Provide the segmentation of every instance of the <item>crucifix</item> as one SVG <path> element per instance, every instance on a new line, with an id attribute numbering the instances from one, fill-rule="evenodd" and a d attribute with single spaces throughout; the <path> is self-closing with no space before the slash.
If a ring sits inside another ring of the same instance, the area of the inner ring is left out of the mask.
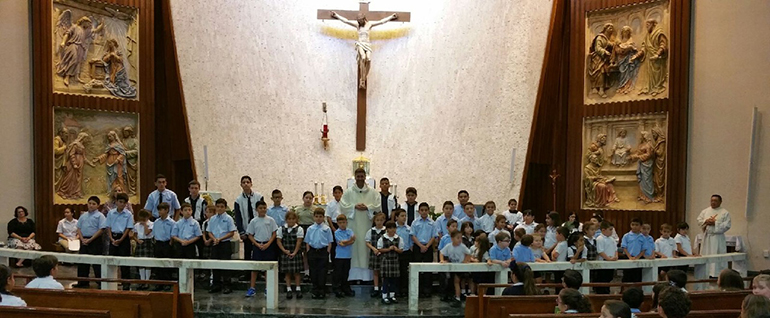
<path id="1" fill-rule="evenodd" d="M 366 95 L 367 77 L 370 67 L 372 50 L 369 35 L 371 28 L 391 21 L 410 22 L 410 12 L 369 11 L 369 1 L 359 1 L 359 11 L 341 10 L 330 10 L 318 9 L 317 18 L 322 20 L 329 19 L 336 19 L 346 24 L 357 28 L 358 34 L 358 39 L 355 45 L 357 53 L 358 73 L 357 113 L 356 148 L 359 151 L 365 151 L 366 131 Z"/>

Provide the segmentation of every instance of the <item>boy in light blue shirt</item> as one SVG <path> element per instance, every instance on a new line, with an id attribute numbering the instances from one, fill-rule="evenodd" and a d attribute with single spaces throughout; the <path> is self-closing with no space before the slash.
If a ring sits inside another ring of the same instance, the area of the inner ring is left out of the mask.
<path id="1" fill-rule="evenodd" d="M 288 211 L 288 207 L 282 204 L 282 198 L 283 200 L 282 192 L 278 189 L 273 190 L 271 195 L 271 199 L 274 203 L 267 210 L 267 216 L 268 216 L 274 219 L 278 227 L 281 228 L 285 223 L 285 216 Z"/>
<path id="2" fill-rule="evenodd" d="M 325 221 L 325 210 L 322 208 L 316 208 L 313 213 L 314 224 L 309 227 L 305 237 L 305 242 L 307 242 L 307 247 L 308 263 L 311 264 L 310 269 L 310 274 L 313 287 L 313 299 L 325 299 L 326 271 L 326 265 L 329 259 L 329 254 L 333 240 L 333 235 L 331 230 Z"/>
<path id="3" fill-rule="evenodd" d="M 337 214 L 336 221 L 338 228 L 334 233 L 337 244 L 336 244 L 334 264 L 334 277 L 333 284 L 335 291 L 336 298 L 341 298 L 346 296 L 354 298 L 355 294 L 351 289 L 348 281 L 348 277 L 351 265 L 352 247 L 356 239 L 354 232 L 347 227 L 347 217 L 343 214 Z"/>
<path id="4" fill-rule="evenodd" d="M 503 269 L 508 268 L 512 260 L 511 250 L 509 246 L 511 242 L 511 238 L 507 231 L 501 231 L 495 235 L 495 239 L 498 243 L 489 250 L 489 257 L 488 264 L 498 264 L 502 265 Z"/>
<path id="5" fill-rule="evenodd" d="M 412 253 L 411 249 L 414 244 L 411 237 L 411 229 L 409 225 L 407 225 L 408 215 L 407 210 L 399 208 L 393 211 L 397 225 L 396 233 L 404 242 L 405 246 L 402 252 L 399 256 L 399 271 L 400 275 L 399 282 L 399 290 L 396 294 L 397 297 L 405 297 L 408 289 L 409 276 L 408 273 L 410 263 L 412 259 Z"/>
<path id="6" fill-rule="evenodd" d="M 442 210 L 443 214 L 436 219 L 435 222 L 436 232 L 438 237 L 442 237 L 446 234 L 447 224 L 449 220 L 454 220 L 459 222 L 459 219 L 453 215 L 454 203 L 451 201 L 444 202 Z"/>
<path id="7" fill-rule="evenodd" d="M 215 202 L 216 206 L 216 213 L 209 221 L 209 225 L 207 229 L 207 234 L 212 241 L 211 254 L 211 259 L 230 260 L 232 253 L 232 245 L 230 241 L 235 234 L 237 229 L 234 222 L 233 218 L 226 213 L 227 206 L 227 202 L 224 198 L 220 198 Z M 230 280 L 227 271 L 221 270 L 214 270 L 212 286 L 208 293 L 216 293 L 221 291 L 224 295 L 232 292 L 230 285 Z"/>
<path id="8" fill-rule="evenodd" d="M 420 217 L 414 220 L 411 225 L 411 236 L 414 243 L 413 250 L 413 262 L 420 263 L 432 263 L 434 255 L 433 246 L 437 233 L 434 222 L 428 215 L 430 210 L 429 206 L 426 202 L 422 202 L 418 207 Z M 431 297 L 430 291 L 431 289 L 431 273 L 420 273 L 420 289 L 422 297 Z"/>
<path id="9" fill-rule="evenodd" d="M 130 234 L 134 224 L 133 214 L 125 207 L 128 202 L 128 196 L 124 193 L 118 193 L 116 196 L 116 207 L 108 212 L 106 223 L 107 232 L 110 239 L 110 247 L 109 254 L 112 256 L 131 256 Z M 130 267 L 126 266 L 120 266 L 121 277 L 130 277 Z M 125 290 L 130 290 L 130 283 L 124 283 L 122 287 Z"/>
<path id="10" fill-rule="evenodd" d="M 513 257 L 517 264 L 524 263 L 531 263 L 535 262 L 535 258 L 530 246 L 534 240 L 532 235 L 527 234 L 522 237 L 520 243 L 522 244 L 517 245 L 513 250 Z"/>
<path id="11" fill-rule="evenodd" d="M 464 210 L 465 216 L 459 222 L 458 227 L 461 227 L 465 223 L 470 222 L 473 226 L 474 229 L 480 229 L 481 227 L 479 220 L 475 214 L 476 210 L 474 204 L 470 202 L 466 202 L 464 205 Z"/>
<path id="12" fill-rule="evenodd" d="M 448 233 L 451 233 L 457 230 L 458 226 L 458 222 L 454 220 L 449 220 L 447 224 L 447 227 L 446 234 L 442 236 L 439 242 L 438 249 L 439 251 L 443 249 L 446 245 L 451 243 L 451 235 Z"/>
<path id="13" fill-rule="evenodd" d="M 630 260 L 636 260 L 645 257 L 645 247 L 646 241 L 643 234 L 641 232 L 642 221 L 638 218 L 633 218 L 631 221 L 631 231 L 624 235 L 621 241 L 621 247 L 626 258 Z M 624 269 L 622 282 L 641 282 L 642 276 L 641 268 L 634 268 L 632 269 Z M 649 254 L 650 257 L 652 255 L 652 251 Z"/>

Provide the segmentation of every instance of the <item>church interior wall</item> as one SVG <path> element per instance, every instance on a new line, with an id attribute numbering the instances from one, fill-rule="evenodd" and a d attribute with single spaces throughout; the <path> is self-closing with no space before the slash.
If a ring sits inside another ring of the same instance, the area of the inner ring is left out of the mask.
<path id="1" fill-rule="evenodd" d="M 4 150 L 0 158 L 0 194 L 0 241 L 4 241 L 7 236 L 6 222 L 13 217 L 14 208 L 19 205 L 27 207 L 34 219 L 33 188 L 34 175 L 33 166 L 33 147 L 31 81 L 31 45 L 29 11 L 29 1 L 0 1 L 0 42 L 5 47 L 0 52 L 0 73 L 3 79 L 3 85 L 0 85 L 0 125 L 5 133 L 3 137 Z"/>
<path id="2" fill-rule="evenodd" d="M 411 23 L 389 23 L 372 32 L 374 53 L 369 77 L 366 157 L 371 158 L 371 176 L 376 179 L 387 175 L 397 186 L 401 198 L 407 186 L 418 188 L 418 200 L 437 205 L 448 199 L 456 199 L 458 189 L 468 189 L 473 203 L 482 204 L 488 200 L 496 200 L 499 212 L 505 208 L 508 199 L 518 197 L 552 5 L 539 0 L 519 1 L 404 1 L 372 2 L 370 11 L 411 11 Z M 283 1 L 171 1 L 177 49 L 198 179 L 204 179 L 204 145 L 208 150 L 209 190 L 221 191 L 229 201 L 239 193 L 240 175 L 252 175 L 256 190 L 267 196 L 275 187 L 282 190 L 286 205 L 300 204 L 302 191 L 314 190 L 314 182 L 324 182 L 327 197 L 333 185 L 343 185 L 352 174 L 351 160 L 361 154 L 355 150 L 356 90 L 355 30 L 337 21 L 316 21 L 316 9 L 357 9 L 353 1 L 302 1 L 288 8 Z M 321 148 L 322 101 L 328 102 L 330 150 Z M 512 154 L 516 152 L 511 178 Z"/>
<path id="3" fill-rule="evenodd" d="M 750 268 L 757 270 L 770 268 L 770 261 L 761 254 L 770 248 L 766 228 L 770 221 L 770 214 L 766 212 L 770 203 L 770 130 L 767 125 L 770 120 L 770 96 L 766 93 L 770 84 L 770 77 L 765 72 L 770 66 L 770 30 L 766 27 L 770 12 L 770 2 L 762 0 L 745 0 L 737 2 L 707 0 L 693 2 L 693 17 L 690 116 L 687 185 L 687 213 L 692 237 L 701 232 L 697 225 L 697 217 L 701 210 L 708 206 L 710 194 L 721 194 L 724 199 L 723 207 L 730 211 L 733 226 L 727 235 L 743 235 L 749 252 Z M 756 138 L 751 199 L 747 203 L 747 190 L 749 179 L 749 157 L 751 137 L 752 111 L 757 106 L 760 113 Z M 730 44 L 739 34 L 747 34 L 738 46 Z"/>

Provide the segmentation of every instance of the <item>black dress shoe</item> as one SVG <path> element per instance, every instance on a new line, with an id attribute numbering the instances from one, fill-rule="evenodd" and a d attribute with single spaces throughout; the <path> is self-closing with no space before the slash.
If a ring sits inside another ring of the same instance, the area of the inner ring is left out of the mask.
<path id="1" fill-rule="evenodd" d="M 339 298 L 344 298 L 345 296 L 345 294 L 343 292 L 339 291 L 338 290 L 335 294 L 336 297 Z"/>
<path id="2" fill-rule="evenodd" d="M 130 291 L 131 289 L 131 285 L 129 284 L 123 284 L 122 286 L 122 290 L 125 291 Z"/>
<path id="3" fill-rule="evenodd" d="M 456 308 L 457 308 L 461 307 L 462 303 L 461 301 L 457 299 L 452 299 L 451 302 L 450 306 Z"/>
<path id="4" fill-rule="evenodd" d="M 302 299 L 303 297 L 302 291 L 295 291 L 294 293 L 297 299 Z"/>
<path id="5" fill-rule="evenodd" d="M 313 293 L 311 295 L 312 300 L 313 299 L 321 299 L 321 296 L 319 294 Z"/>
<path id="6" fill-rule="evenodd" d="M 286 296 L 287 299 L 291 300 L 293 297 L 293 292 L 291 291 L 287 291 Z"/>
<path id="7" fill-rule="evenodd" d="M 392 303 L 391 302 L 389 298 L 382 298 L 381 302 L 384 304 L 388 305 Z"/>
<path id="8" fill-rule="evenodd" d="M 346 290 L 348 291 L 344 291 L 344 294 L 349 297 L 355 297 L 355 292 L 351 290 Z"/>
<path id="9" fill-rule="evenodd" d="M 209 293 L 218 293 L 222 291 L 222 288 L 219 286 L 216 286 L 212 287 L 209 291 Z"/>
<path id="10" fill-rule="evenodd" d="M 395 303 L 394 304 L 398 303 L 397 299 L 395 297 L 391 297 L 390 299 L 391 303 Z"/>
<path id="11" fill-rule="evenodd" d="M 228 294 L 232 293 L 232 290 L 228 287 L 223 287 L 222 289 L 222 293 L 224 294 Z"/>
<path id="12" fill-rule="evenodd" d="M 372 298 L 376 298 L 376 297 L 380 296 L 380 291 L 376 290 L 373 289 L 370 293 L 370 297 Z"/>

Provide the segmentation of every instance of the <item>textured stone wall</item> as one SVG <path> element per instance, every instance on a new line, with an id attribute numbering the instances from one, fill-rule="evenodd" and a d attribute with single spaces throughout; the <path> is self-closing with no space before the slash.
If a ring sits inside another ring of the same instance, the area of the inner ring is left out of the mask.
<path id="1" fill-rule="evenodd" d="M 543 0 L 515 0 L 473 1 L 469 0 L 409 1 L 374 1 L 369 10 L 411 11 L 412 23 L 383 25 L 373 36 L 374 53 L 368 88 L 367 148 L 363 154 L 371 159 L 372 178 L 388 177 L 399 186 L 400 196 L 409 185 L 418 188 L 418 200 L 436 204 L 455 199 L 458 189 L 470 190 L 472 202 L 495 200 L 501 210 L 509 198 L 518 196 L 549 22 L 551 2 Z M 231 201 L 239 192 L 240 175 L 252 175 L 256 190 L 267 195 L 275 188 L 282 189 L 286 204 L 300 204 L 302 191 L 313 190 L 313 181 L 325 182 L 328 196 L 332 185 L 343 184 L 351 174 L 351 160 L 360 154 L 355 150 L 356 72 L 353 29 L 337 21 L 316 21 L 316 9 L 358 9 L 357 1 L 315 1 L 249 0 L 171 1 L 176 43 L 198 177 L 203 180 L 203 146 L 208 145 L 209 189 L 221 191 Z M 322 148 L 320 138 L 322 100 L 328 102 L 331 148 L 327 151 Z M 510 178 L 512 149 L 516 149 L 513 183 Z M 186 189 L 176 189 L 179 194 L 186 194 Z"/>

